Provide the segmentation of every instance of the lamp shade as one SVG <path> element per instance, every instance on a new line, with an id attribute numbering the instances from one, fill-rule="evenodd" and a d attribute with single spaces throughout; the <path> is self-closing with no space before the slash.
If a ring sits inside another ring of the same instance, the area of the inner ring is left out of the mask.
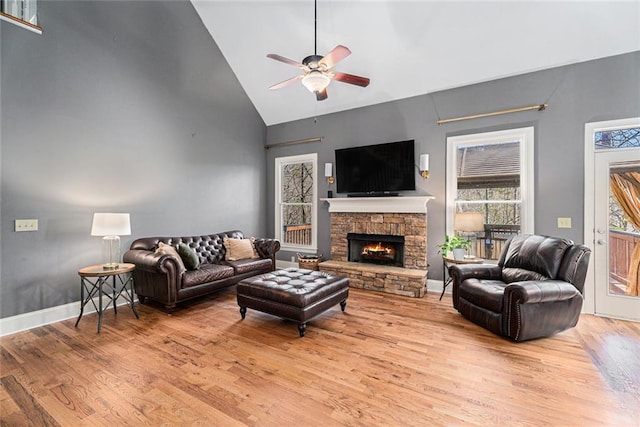
<path id="1" fill-rule="evenodd" d="M 479 212 L 459 212 L 455 214 L 454 225 L 454 230 L 458 231 L 467 232 L 484 231 L 484 215 Z"/>
<path id="2" fill-rule="evenodd" d="M 429 154 L 421 154 L 420 157 L 420 171 L 428 171 L 429 169 Z"/>
<path id="3" fill-rule="evenodd" d="M 332 163 L 325 163 L 325 171 L 324 173 L 325 177 L 330 177 L 333 175 L 332 172 Z"/>
<path id="4" fill-rule="evenodd" d="M 93 222 L 91 232 L 91 236 L 122 236 L 131 234 L 130 219 L 130 215 L 127 213 L 94 213 Z"/>

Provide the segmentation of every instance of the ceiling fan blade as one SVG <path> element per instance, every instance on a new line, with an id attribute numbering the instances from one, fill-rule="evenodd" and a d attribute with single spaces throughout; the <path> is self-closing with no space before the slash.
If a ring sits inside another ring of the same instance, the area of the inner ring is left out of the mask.
<path id="1" fill-rule="evenodd" d="M 276 90 L 281 88 L 295 81 L 299 80 L 304 76 L 300 75 L 296 76 L 269 87 L 270 90 Z"/>
<path id="2" fill-rule="evenodd" d="M 338 45 L 331 51 L 326 55 L 319 61 L 320 64 L 324 64 L 328 69 L 333 67 L 336 64 L 351 54 L 351 52 L 346 46 Z"/>
<path id="3" fill-rule="evenodd" d="M 304 68 L 303 64 L 277 54 L 267 54 L 267 57 L 287 64 L 292 65 L 299 68 Z"/>
<path id="4" fill-rule="evenodd" d="M 356 85 L 363 87 L 367 87 L 370 83 L 370 79 L 368 78 L 355 75 L 346 73 L 336 72 L 334 76 L 334 80 L 340 81 L 346 83 Z"/>
<path id="5" fill-rule="evenodd" d="M 317 101 L 321 101 L 327 99 L 328 97 L 327 91 L 325 88 L 324 90 L 320 92 L 316 92 L 316 97 Z"/>

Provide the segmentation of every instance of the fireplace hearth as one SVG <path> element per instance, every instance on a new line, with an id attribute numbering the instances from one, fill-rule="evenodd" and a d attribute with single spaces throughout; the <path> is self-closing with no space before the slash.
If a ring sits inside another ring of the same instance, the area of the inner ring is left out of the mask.
<path id="1" fill-rule="evenodd" d="M 347 233 L 348 249 L 348 261 L 355 262 L 403 267 L 404 261 L 404 236 L 372 234 Z"/>

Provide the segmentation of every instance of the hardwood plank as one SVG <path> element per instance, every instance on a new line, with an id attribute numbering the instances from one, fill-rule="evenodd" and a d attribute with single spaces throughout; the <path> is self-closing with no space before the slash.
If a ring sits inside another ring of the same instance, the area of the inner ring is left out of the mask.
<path id="1" fill-rule="evenodd" d="M 33 395 L 28 392 L 12 375 L 0 377 L 0 383 L 5 391 L 19 408 L 21 413 L 24 414 L 24 419 L 27 420 L 29 425 L 50 426 L 59 426 L 55 419 L 40 405 Z"/>
<path id="2" fill-rule="evenodd" d="M 549 338 L 515 344 L 466 321 L 451 306 L 450 300 L 438 301 L 439 295 L 429 294 L 420 300 L 352 288 L 345 313 L 337 306 L 309 322 L 306 336 L 300 339 L 295 323 L 250 310 L 241 321 L 233 288 L 213 296 L 186 302 L 170 317 L 157 305 L 139 305 L 140 320 L 125 309 L 104 314 L 102 334 L 95 334 L 95 317 L 87 316 L 76 329 L 74 319 L 0 338 L 0 425 L 27 425 L 35 419 L 42 425 L 119 425 L 123 424 L 276 426 L 291 425 L 415 426 L 432 425 L 523 425 L 640 426 L 640 326 L 635 323 L 582 315 L 578 327 Z"/>

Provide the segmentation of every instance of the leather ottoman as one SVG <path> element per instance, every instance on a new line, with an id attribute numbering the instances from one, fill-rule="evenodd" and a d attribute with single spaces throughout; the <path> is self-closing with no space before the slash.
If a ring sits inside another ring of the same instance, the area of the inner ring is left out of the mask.
<path id="1" fill-rule="evenodd" d="M 343 312 L 345 310 L 349 289 L 349 279 L 343 276 L 330 274 L 325 272 L 294 268 L 290 268 L 245 279 L 237 283 L 237 300 L 243 320 L 249 308 L 297 322 L 300 338 L 305 335 L 307 321 L 339 303 Z"/>

